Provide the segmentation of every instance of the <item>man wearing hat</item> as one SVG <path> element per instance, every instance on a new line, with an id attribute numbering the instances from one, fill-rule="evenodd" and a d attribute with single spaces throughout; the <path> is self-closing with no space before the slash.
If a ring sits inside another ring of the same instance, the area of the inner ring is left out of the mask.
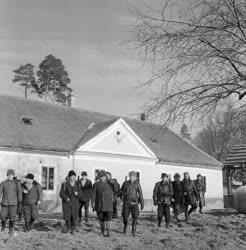
<path id="1" fill-rule="evenodd" d="M 176 219 L 178 223 L 179 221 L 178 215 L 182 212 L 184 211 L 184 196 L 183 185 L 180 179 L 180 174 L 176 173 L 174 176 L 174 181 L 172 182 L 173 186 L 173 192 L 174 190 L 173 199 L 173 211 L 175 219 Z"/>
<path id="2" fill-rule="evenodd" d="M 66 227 L 63 231 L 63 233 L 67 233 L 70 231 L 71 234 L 75 234 L 74 233 L 76 229 L 76 223 L 78 218 L 79 208 L 79 198 L 81 197 L 81 193 L 79 189 L 78 185 L 76 181 L 76 174 L 73 170 L 69 171 L 69 172 L 65 182 L 61 185 L 60 196 L 62 200 L 62 205 L 63 217 L 66 223 Z"/>
<path id="3" fill-rule="evenodd" d="M 194 182 L 191 180 L 188 172 L 185 172 L 184 175 L 183 183 L 183 187 L 185 202 L 185 215 L 187 222 L 190 218 L 191 213 L 195 211 L 197 207 L 197 204 L 196 204 L 198 197 L 198 195 Z M 191 206 L 190 208 L 189 210 L 189 206 Z"/>
<path id="4" fill-rule="evenodd" d="M 205 205 L 205 199 L 206 187 L 205 178 L 200 174 L 198 174 L 197 177 L 198 178 L 194 181 L 196 189 L 198 193 L 199 212 L 201 214 L 203 213 L 202 210 Z"/>
<path id="5" fill-rule="evenodd" d="M 79 223 L 83 222 L 82 221 L 82 209 L 84 206 L 85 214 L 85 220 L 86 224 L 88 222 L 89 214 L 89 204 L 91 199 L 92 189 L 92 183 L 87 177 L 87 172 L 85 171 L 84 170 L 81 174 L 81 178 L 78 182 L 78 187 L 81 193 L 81 196 L 79 202 L 80 202 L 79 215 Z"/>
<path id="6" fill-rule="evenodd" d="M 166 173 L 162 173 L 161 178 L 162 179 L 161 181 L 156 183 L 153 192 L 153 201 L 155 206 L 158 206 L 158 227 L 162 226 L 161 225 L 162 219 L 164 215 L 165 218 L 166 228 L 168 228 L 170 223 L 170 209 L 171 199 L 173 195 L 173 188 L 172 184 L 169 180 L 168 176 Z"/>
<path id="7" fill-rule="evenodd" d="M 100 222 L 101 234 L 102 235 L 108 237 L 110 237 L 110 222 L 112 218 L 113 208 L 113 192 L 111 186 L 108 184 L 106 176 L 106 172 L 102 169 L 99 173 L 99 175 L 100 181 L 95 183 L 93 187 L 92 198 L 91 202 L 93 210 L 97 212 L 97 215 Z M 106 236 L 104 233 L 106 228 Z"/>
<path id="8" fill-rule="evenodd" d="M 15 171 L 13 169 L 9 169 L 7 172 L 7 180 L 3 181 L 0 185 L 0 196 L 2 196 L 1 214 L 2 230 L 3 231 L 5 231 L 7 218 L 8 220 L 9 218 L 9 234 L 12 236 L 16 236 L 16 234 L 14 231 L 14 224 L 17 211 L 17 207 L 18 203 L 22 201 L 22 192 L 20 183 L 19 183 L 15 180 L 14 179 L 15 175 Z"/>
<path id="9" fill-rule="evenodd" d="M 116 179 L 113 179 L 111 174 L 112 173 L 108 172 L 106 174 L 108 182 L 112 189 L 113 193 L 113 213 L 112 218 L 118 218 L 117 205 L 117 200 L 119 193 L 120 186 L 119 185 Z"/>
<path id="10" fill-rule="evenodd" d="M 34 223 L 35 221 L 38 217 L 38 207 L 41 203 L 43 199 L 43 191 L 41 185 L 34 180 L 34 175 L 30 173 L 28 174 L 27 174 L 25 178 L 25 182 L 22 185 L 23 200 L 22 201 L 23 205 L 22 210 L 23 208 L 23 215 L 25 222 L 25 227 L 24 231 L 27 232 L 32 229 L 34 228 Z"/>
<path id="11" fill-rule="evenodd" d="M 132 232 L 133 238 L 136 234 L 136 232 L 137 220 L 139 216 L 139 202 L 141 206 L 141 210 L 145 209 L 144 208 L 144 201 L 141 187 L 140 183 L 136 180 L 136 172 L 132 171 L 129 174 L 130 180 L 125 181 L 122 186 L 121 189 L 121 194 L 123 198 L 122 217 L 123 217 L 124 229 L 124 233 L 128 232 L 127 231 L 128 219 L 131 213 L 132 217 Z"/>

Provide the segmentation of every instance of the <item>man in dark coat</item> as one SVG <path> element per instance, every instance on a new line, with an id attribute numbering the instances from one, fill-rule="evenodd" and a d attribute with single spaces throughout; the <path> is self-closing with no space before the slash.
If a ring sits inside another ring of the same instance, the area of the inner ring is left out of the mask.
<path id="1" fill-rule="evenodd" d="M 23 205 L 22 210 L 23 208 L 23 214 L 25 222 L 25 227 L 24 231 L 27 232 L 32 229 L 33 229 L 35 220 L 38 218 L 38 207 L 41 203 L 43 199 L 43 193 L 41 185 L 35 181 L 34 180 L 34 175 L 29 173 L 25 178 L 26 179 L 25 183 L 22 184 L 23 200 L 22 201 Z"/>
<path id="2" fill-rule="evenodd" d="M 85 212 L 85 220 L 86 224 L 88 222 L 89 214 L 89 206 L 91 198 L 92 190 L 92 183 L 87 177 L 87 172 L 83 171 L 81 174 L 82 178 L 78 181 L 78 186 L 81 193 L 80 201 L 79 216 L 79 223 L 83 222 L 82 221 L 82 209 L 84 206 Z"/>
<path id="3" fill-rule="evenodd" d="M 178 215 L 182 212 L 184 211 L 184 201 L 185 203 L 184 197 L 183 184 L 180 180 L 180 176 L 177 172 L 174 176 L 174 181 L 172 182 L 173 186 L 173 190 L 174 192 L 173 197 L 173 201 L 172 203 L 173 207 L 173 211 L 175 219 L 179 222 L 179 220 Z"/>
<path id="4" fill-rule="evenodd" d="M 100 181 L 95 183 L 93 187 L 92 198 L 91 202 L 93 210 L 96 211 L 100 222 L 101 231 L 101 235 L 108 237 L 110 237 L 110 222 L 112 218 L 113 206 L 113 192 L 111 186 L 108 184 L 106 176 L 106 172 L 102 170 L 102 171 L 99 172 Z M 104 234 L 105 230 L 106 228 L 106 235 Z"/>
<path id="5" fill-rule="evenodd" d="M 73 170 L 69 171 L 67 181 L 62 184 L 61 187 L 60 193 L 60 197 L 62 200 L 62 205 L 63 217 L 66 222 L 66 229 L 64 229 L 63 233 L 68 233 L 70 230 L 71 234 L 74 234 L 76 227 L 77 217 L 78 219 L 79 205 L 80 191 L 76 182 L 76 174 Z"/>
<path id="6" fill-rule="evenodd" d="M 132 224 L 132 235 L 135 236 L 136 232 L 137 220 L 139 216 L 139 202 L 141 206 L 141 210 L 145 209 L 144 208 L 144 201 L 141 187 L 140 183 L 136 180 L 136 173 L 132 170 L 129 174 L 130 180 L 124 182 L 121 188 L 121 193 L 123 201 L 122 214 L 124 226 L 124 234 L 127 231 L 128 219 L 131 213 L 133 219 Z"/>
<path id="7" fill-rule="evenodd" d="M 200 173 L 199 175 L 198 173 L 197 178 L 195 181 L 195 186 L 198 193 L 199 212 L 200 214 L 204 213 L 202 211 L 202 209 L 205 205 L 205 201 L 206 185 L 205 180 Z"/>
<path id="8" fill-rule="evenodd" d="M 197 206 L 196 204 L 198 197 L 197 191 L 194 183 L 190 178 L 189 174 L 190 173 L 186 172 L 184 174 L 183 184 L 183 188 L 185 200 L 185 215 L 187 222 L 190 218 L 190 216 L 192 212 L 196 210 Z M 190 204 L 191 208 L 188 210 Z"/>
<path id="9" fill-rule="evenodd" d="M 112 179 L 112 176 L 110 172 L 107 172 L 107 177 L 108 183 L 111 187 L 113 192 L 113 213 L 112 218 L 118 218 L 117 205 L 117 199 L 119 194 L 119 190 L 120 188 L 118 183 L 116 179 Z"/>
<path id="10" fill-rule="evenodd" d="M 173 188 L 172 184 L 169 180 L 168 175 L 165 173 L 164 172 L 161 176 L 162 181 L 156 183 L 153 192 L 153 201 L 155 206 L 158 206 L 158 227 L 162 226 L 161 225 L 162 219 L 164 215 L 165 218 L 166 228 L 168 228 L 170 223 L 170 209 L 171 199 L 173 195 Z"/>
<path id="11" fill-rule="evenodd" d="M 0 185 L 0 198 L 2 195 L 1 213 L 2 231 L 5 231 L 7 218 L 8 220 L 9 218 L 9 234 L 12 236 L 17 236 L 17 235 L 14 231 L 14 225 L 15 219 L 17 212 L 17 208 L 18 202 L 22 202 L 22 192 L 20 183 L 15 180 L 14 181 L 15 173 L 13 169 L 9 169 L 7 172 L 7 180 L 3 181 Z"/>

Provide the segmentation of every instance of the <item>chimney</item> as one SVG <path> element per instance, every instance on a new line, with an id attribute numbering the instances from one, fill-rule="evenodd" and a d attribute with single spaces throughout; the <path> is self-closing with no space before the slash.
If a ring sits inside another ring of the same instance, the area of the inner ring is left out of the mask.
<path id="1" fill-rule="evenodd" d="M 140 119 L 141 121 L 145 121 L 146 120 L 146 116 L 145 113 L 141 113 L 140 115 Z"/>
<path id="2" fill-rule="evenodd" d="M 181 135 L 183 138 L 188 140 L 191 141 L 191 137 L 189 131 L 188 133 L 188 128 L 186 124 L 182 124 L 184 125 L 181 127 Z"/>

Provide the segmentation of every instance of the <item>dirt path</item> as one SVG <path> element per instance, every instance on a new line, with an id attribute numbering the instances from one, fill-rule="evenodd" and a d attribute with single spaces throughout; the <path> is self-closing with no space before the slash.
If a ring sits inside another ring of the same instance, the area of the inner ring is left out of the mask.
<path id="1" fill-rule="evenodd" d="M 86 226 L 79 227 L 79 231 L 75 235 L 67 234 L 65 235 L 60 232 L 63 225 L 60 215 L 44 216 L 37 224 L 35 230 L 30 233 L 24 233 L 22 228 L 23 224 L 17 223 L 18 237 L 10 239 L 7 233 L 0 234 L 0 249 L 14 250 L 39 249 L 43 249 L 47 250 L 52 249 L 64 250 L 95 249 L 177 249 L 187 250 L 210 249 L 218 250 L 220 249 L 227 250 L 246 249 L 246 215 L 239 215 L 231 211 L 215 210 L 202 215 L 194 214 L 189 224 L 182 220 L 180 223 L 173 223 L 168 230 L 163 227 L 159 229 L 156 225 L 156 216 L 152 214 L 143 214 L 139 220 L 138 231 L 136 238 L 131 237 L 130 226 L 127 235 L 122 234 L 122 224 L 120 219 L 112 221 L 112 235 L 109 239 L 99 235 L 100 230 L 96 218 L 92 218 L 89 224 Z"/>

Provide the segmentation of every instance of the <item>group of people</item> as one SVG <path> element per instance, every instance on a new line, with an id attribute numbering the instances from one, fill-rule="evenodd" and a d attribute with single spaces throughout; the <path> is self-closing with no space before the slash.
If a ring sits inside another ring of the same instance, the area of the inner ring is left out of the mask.
<path id="1" fill-rule="evenodd" d="M 23 182 L 18 181 L 15 176 L 15 172 L 12 168 L 7 171 L 7 179 L 0 184 L 0 197 L 2 197 L 1 208 L 0 214 L 2 227 L 1 231 L 4 232 L 6 229 L 6 223 L 9 219 L 9 234 L 12 236 L 16 236 L 16 232 L 14 230 L 14 225 L 17 214 L 18 213 L 24 216 L 25 224 L 24 231 L 27 232 L 33 229 L 35 220 L 38 218 L 38 207 L 41 203 L 43 198 L 43 192 L 40 184 L 34 180 L 34 175 L 30 173 L 26 175 Z"/>
<path id="2" fill-rule="evenodd" d="M 136 178 L 136 172 L 132 171 L 129 174 L 129 180 L 125 180 L 121 188 L 116 179 L 113 179 L 110 173 L 103 170 L 99 172 L 98 177 L 93 185 L 91 181 L 87 178 L 87 172 L 83 171 L 80 178 L 76 179 L 76 173 L 72 170 L 69 172 L 65 182 L 61 184 L 60 195 L 62 203 L 63 218 L 67 224 L 62 233 L 75 233 L 77 225 L 82 223 L 82 210 L 84 207 L 85 213 L 85 222 L 87 223 L 89 219 L 89 210 L 90 202 L 92 208 L 97 214 L 100 223 L 101 235 L 110 237 L 110 223 L 113 218 L 118 218 L 117 205 L 118 198 L 122 201 L 123 232 L 127 234 L 128 221 L 130 214 L 132 217 L 132 236 L 136 235 L 137 222 L 140 211 L 144 209 L 144 199 L 140 183 Z M 174 180 L 172 183 L 166 173 L 161 174 L 161 181 L 156 183 L 153 192 L 153 199 L 154 205 L 158 207 L 158 226 L 160 227 L 164 216 L 167 229 L 170 224 L 170 209 L 172 206 L 175 219 L 179 221 L 179 214 L 184 212 L 186 220 L 188 221 L 192 212 L 196 210 L 198 204 L 200 214 L 205 204 L 205 199 L 206 185 L 205 180 L 199 173 L 195 181 L 191 180 L 189 173 L 185 172 L 182 182 L 178 173 L 174 174 Z M 34 180 L 34 175 L 30 173 L 26 175 L 23 182 L 16 180 L 15 172 L 12 168 L 7 171 L 7 179 L 0 184 L 0 197 L 2 197 L 0 217 L 1 215 L 2 231 L 5 231 L 7 219 L 9 222 L 9 234 L 15 237 L 14 227 L 15 219 L 18 212 L 22 214 L 25 222 L 24 232 L 27 232 L 33 229 L 35 220 L 38 218 L 38 207 L 41 203 L 43 199 L 43 193 L 41 185 Z"/>
<path id="3" fill-rule="evenodd" d="M 122 209 L 123 225 L 124 223 L 123 232 L 127 234 L 128 220 L 129 216 L 132 215 L 132 236 L 136 235 L 137 222 L 140 210 L 144 210 L 144 200 L 140 183 L 136 180 L 136 174 L 133 170 L 129 174 L 129 179 L 124 182 L 121 189 L 115 178 L 113 180 L 110 172 L 100 171 L 96 181 L 93 186 L 91 181 L 87 179 L 87 173 L 82 171 L 82 178 L 76 181 L 76 174 L 72 169 L 68 174 L 67 180 L 61 187 L 60 196 L 62 200 L 63 216 L 66 223 L 66 227 L 63 232 L 68 234 L 69 230 L 73 234 L 76 229 L 77 221 L 82 222 L 81 214 L 82 215 L 81 209 L 85 206 L 85 221 L 88 222 L 89 208 L 90 200 L 93 211 L 96 211 L 99 220 L 101 231 L 101 235 L 108 237 L 110 236 L 110 223 L 113 218 L 117 218 L 117 199 L 120 198 L 123 202 Z M 158 225 L 160 228 L 163 217 L 165 218 L 166 227 L 168 228 L 170 224 L 170 207 L 173 207 L 174 218 L 179 222 L 179 214 L 184 212 L 187 222 L 190 218 L 191 214 L 199 205 L 199 212 L 203 214 L 202 209 L 205 205 L 205 199 L 206 185 L 205 180 L 200 173 L 195 181 L 191 180 L 189 173 L 185 172 L 182 182 L 178 173 L 174 174 L 174 180 L 172 183 L 167 174 L 163 173 L 161 177 L 161 181 L 156 183 L 153 192 L 153 201 L 155 206 L 158 206 Z"/>

